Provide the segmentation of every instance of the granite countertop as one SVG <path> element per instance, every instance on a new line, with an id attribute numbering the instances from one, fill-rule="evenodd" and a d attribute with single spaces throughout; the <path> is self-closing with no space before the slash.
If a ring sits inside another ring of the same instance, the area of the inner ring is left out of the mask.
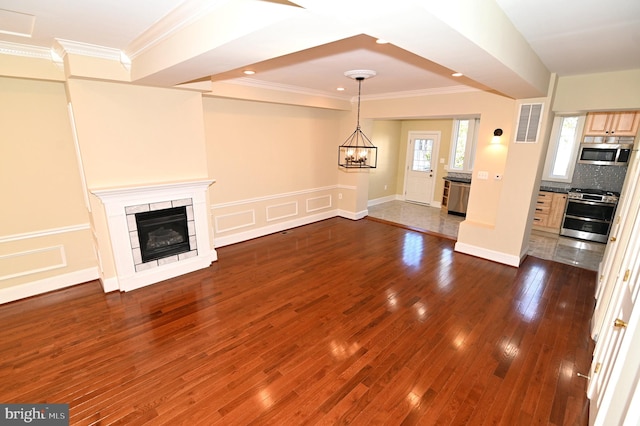
<path id="1" fill-rule="evenodd" d="M 444 176 L 443 179 L 448 181 L 462 183 L 466 183 L 470 184 L 471 183 L 471 179 L 470 178 L 454 177 L 448 176 Z"/>
<path id="2" fill-rule="evenodd" d="M 547 186 L 540 186 L 540 191 L 550 192 L 557 193 L 562 193 L 567 194 L 569 191 L 570 190 L 566 188 L 562 188 Z"/>
<path id="3" fill-rule="evenodd" d="M 539 191 L 568 194 L 569 188 L 556 187 L 550 186 L 542 185 L 539 187 Z M 456 176 L 444 176 L 443 179 L 447 181 L 460 183 L 464 183 L 471 184 L 471 178 L 468 178 Z"/>

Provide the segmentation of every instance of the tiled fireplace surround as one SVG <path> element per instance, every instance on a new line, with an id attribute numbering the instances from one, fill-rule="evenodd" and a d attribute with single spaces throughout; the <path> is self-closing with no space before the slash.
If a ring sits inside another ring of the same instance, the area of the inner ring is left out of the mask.
<path id="1" fill-rule="evenodd" d="M 217 254 L 211 246 L 207 215 L 206 192 L 213 179 L 162 184 L 101 189 L 95 189 L 90 191 L 102 201 L 105 209 L 117 277 L 103 277 L 102 282 L 104 291 L 129 291 L 207 267 L 217 259 Z M 142 263 L 137 245 L 137 232 L 135 225 L 135 212 L 159 210 L 183 205 L 187 207 L 190 241 L 190 251 L 151 262 Z"/>

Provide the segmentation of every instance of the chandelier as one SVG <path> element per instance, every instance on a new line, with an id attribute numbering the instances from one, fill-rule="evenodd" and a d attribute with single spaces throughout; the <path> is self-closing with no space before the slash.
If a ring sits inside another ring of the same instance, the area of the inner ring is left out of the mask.
<path id="1" fill-rule="evenodd" d="M 362 131 L 360 127 L 360 106 L 361 84 L 364 79 L 375 76 L 377 72 L 370 70 L 353 70 L 343 73 L 348 77 L 358 81 L 357 125 L 355 131 L 347 138 L 343 144 L 339 146 L 339 151 L 338 166 L 345 168 L 377 168 L 377 149 L 366 135 Z"/>

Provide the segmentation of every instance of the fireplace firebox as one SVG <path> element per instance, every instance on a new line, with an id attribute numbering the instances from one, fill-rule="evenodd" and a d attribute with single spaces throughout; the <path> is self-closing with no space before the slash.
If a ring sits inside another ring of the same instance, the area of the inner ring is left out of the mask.
<path id="1" fill-rule="evenodd" d="M 185 205 L 166 209 L 136 213 L 135 218 L 137 226 L 141 254 L 143 263 L 190 251 L 187 213 Z"/>

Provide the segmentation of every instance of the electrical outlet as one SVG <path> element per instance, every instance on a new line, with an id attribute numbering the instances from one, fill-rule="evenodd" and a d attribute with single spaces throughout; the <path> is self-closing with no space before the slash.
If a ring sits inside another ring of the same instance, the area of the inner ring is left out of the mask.
<path id="1" fill-rule="evenodd" d="M 338 199 L 342 199 L 342 193 L 339 193 L 338 195 Z"/>
<path id="2" fill-rule="evenodd" d="M 386 185 L 384 185 L 384 190 L 387 190 L 388 186 Z"/>

